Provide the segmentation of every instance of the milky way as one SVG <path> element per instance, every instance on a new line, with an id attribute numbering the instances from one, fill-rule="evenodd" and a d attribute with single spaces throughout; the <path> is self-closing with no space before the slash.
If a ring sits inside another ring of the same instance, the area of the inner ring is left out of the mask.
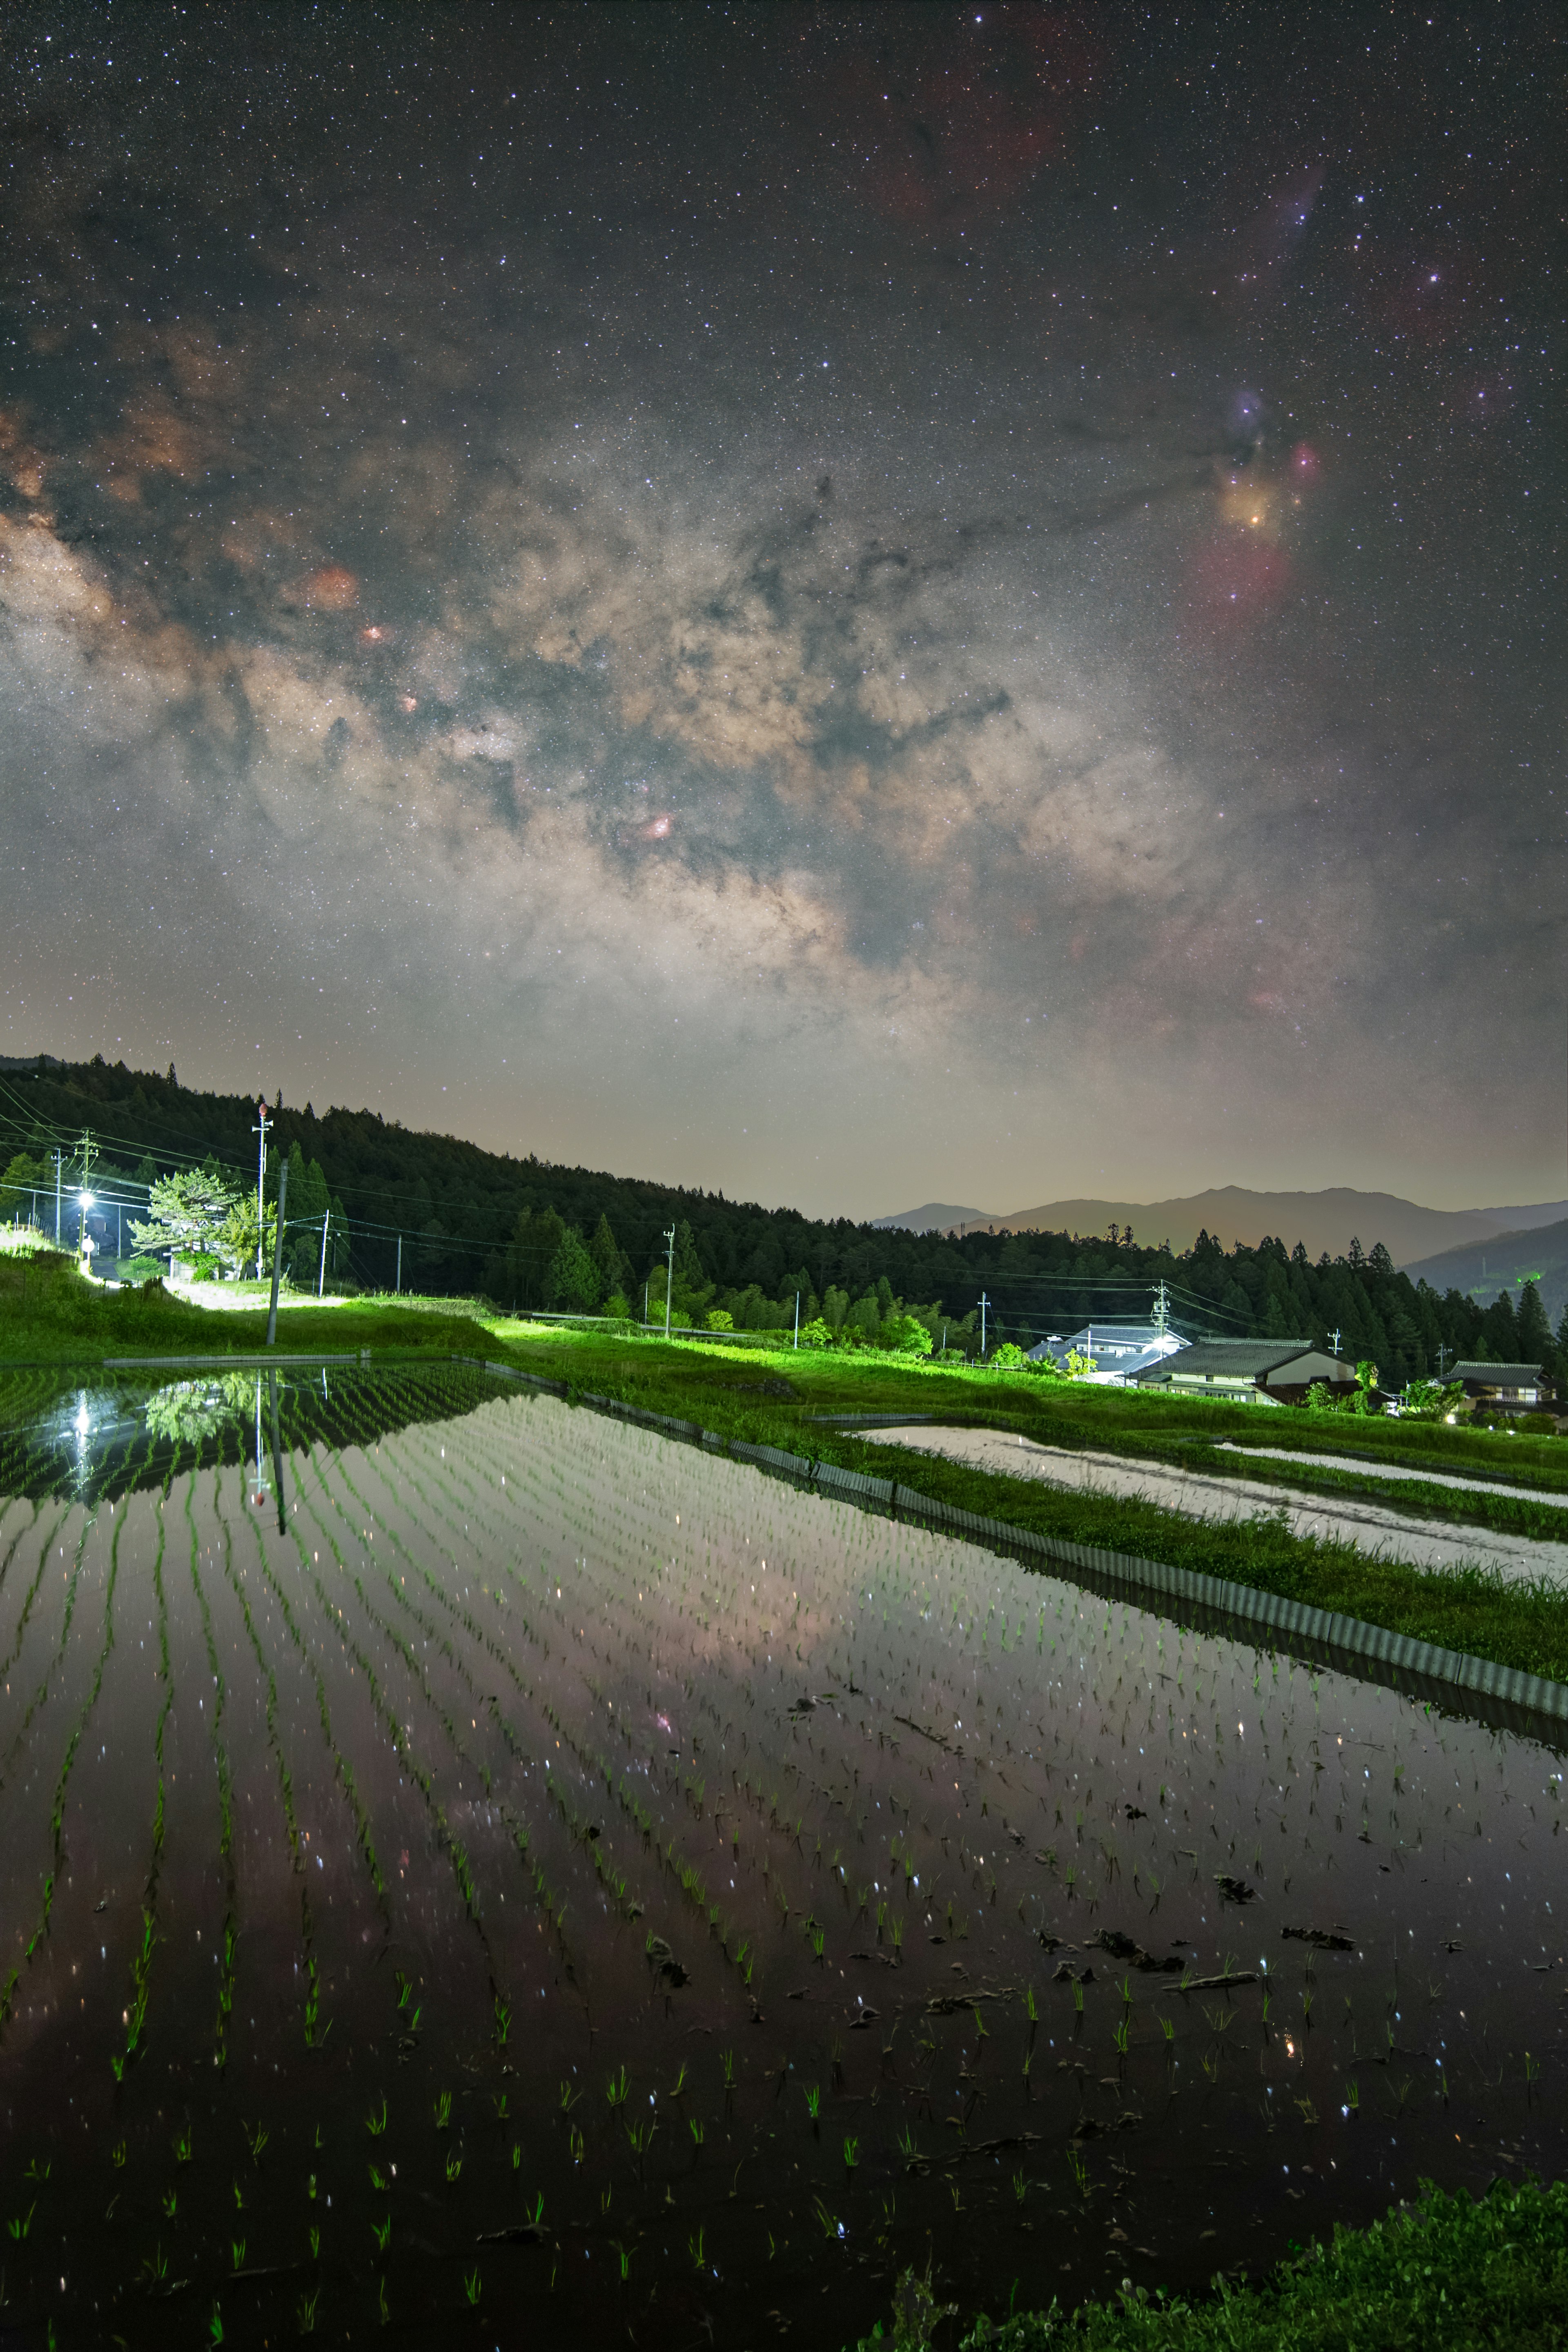
<path id="1" fill-rule="evenodd" d="M 932 1195 L 1010 1208 L 1067 1192 L 1160 1197 L 1208 1182 L 1380 1185 L 1443 1205 L 1560 1191 L 1563 1139 L 1561 52 L 1555 12 L 1518 5 L 1477 19 L 1265 9 L 458 10 L 13 10 L 6 79 L 0 656 L 5 1049 L 156 1062 L 195 1082 L 372 1106 L 492 1144 L 864 1215 Z"/>

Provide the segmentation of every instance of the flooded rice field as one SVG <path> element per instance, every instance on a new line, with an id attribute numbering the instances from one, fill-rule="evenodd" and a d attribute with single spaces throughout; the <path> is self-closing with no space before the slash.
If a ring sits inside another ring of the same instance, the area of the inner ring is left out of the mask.
<path id="1" fill-rule="evenodd" d="M 0 2342 L 270 2346 L 294 2339 L 841 2346 L 886 2315 L 897 2272 L 915 2263 L 967 2314 L 1266 2269 L 1295 2242 L 1378 2215 L 1426 2175 L 1449 2187 L 1564 2165 L 1562 1763 L 1548 1748 L 1117 1602 L 548 1399 L 362 1376 L 280 1383 L 277 1441 L 264 1386 L 46 1395 L 8 1384 L 0 1553 Z"/>

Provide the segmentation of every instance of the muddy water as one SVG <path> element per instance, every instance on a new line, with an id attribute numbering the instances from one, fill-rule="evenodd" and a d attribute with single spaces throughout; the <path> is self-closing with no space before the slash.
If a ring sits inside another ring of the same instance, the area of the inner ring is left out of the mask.
<path id="1" fill-rule="evenodd" d="M 608 2341 L 841 2344 L 884 2315 L 897 2270 L 932 2256 L 943 2294 L 965 2309 L 1106 2294 L 1124 2278 L 1192 2287 L 1384 2208 L 1426 2175 L 1451 2186 L 1564 2161 L 1562 1765 L 1544 1748 L 1090 1595 L 960 1545 L 844 1510 L 736 1465 L 541 1399 L 394 1429 L 368 1387 L 286 1456 L 281 1499 L 250 1460 L 214 1458 L 118 1500 L 13 1502 L 0 1519 L 0 1985 L 17 1971 L 0 2042 L 0 2200 L 9 2321 L 63 2344 L 205 2342 L 215 2303 L 229 2345 L 368 2333 L 422 2345 L 461 2325 L 478 2342 Z"/>

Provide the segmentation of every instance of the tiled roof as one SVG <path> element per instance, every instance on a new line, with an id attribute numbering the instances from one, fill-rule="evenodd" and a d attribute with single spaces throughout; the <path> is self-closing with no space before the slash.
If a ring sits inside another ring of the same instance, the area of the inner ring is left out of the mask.
<path id="1" fill-rule="evenodd" d="M 1302 1355 L 1315 1352 L 1312 1342 L 1305 1339 L 1195 1341 L 1164 1362 L 1172 1374 L 1184 1379 L 1210 1375 L 1257 1379 Z"/>

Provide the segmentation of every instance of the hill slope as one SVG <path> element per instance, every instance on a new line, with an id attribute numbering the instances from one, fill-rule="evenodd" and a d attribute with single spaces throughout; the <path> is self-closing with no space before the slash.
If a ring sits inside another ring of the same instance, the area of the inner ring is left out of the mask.
<path id="1" fill-rule="evenodd" d="M 1412 1279 L 1424 1279 L 1437 1290 L 1456 1289 L 1474 1297 L 1490 1300 L 1502 1289 L 1513 1290 L 1528 1280 L 1536 1280 L 1548 1318 L 1555 1324 L 1568 1302 L 1568 1217 L 1551 1224 L 1488 1240 L 1462 1244 L 1406 1267 Z"/>

